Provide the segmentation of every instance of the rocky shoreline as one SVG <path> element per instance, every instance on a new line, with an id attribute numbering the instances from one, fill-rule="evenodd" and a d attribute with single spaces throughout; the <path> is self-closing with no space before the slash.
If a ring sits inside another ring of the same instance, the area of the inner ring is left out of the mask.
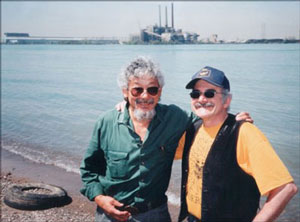
<path id="1" fill-rule="evenodd" d="M 68 205 L 61 207 L 57 207 L 44 210 L 28 211 L 15 209 L 10 207 L 6 205 L 3 201 L 7 188 L 12 184 L 18 184 L 22 183 L 35 182 L 25 178 L 18 178 L 14 176 L 11 172 L 2 172 L 1 177 L 1 222 L 16 222 L 14 221 L 22 222 L 64 222 L 66 221 L 75 222 L 94 221 L 94 214 L 87 209 L 85 204 L 78 200 L 78 197 L 72 197 L 73 201 Z"/>

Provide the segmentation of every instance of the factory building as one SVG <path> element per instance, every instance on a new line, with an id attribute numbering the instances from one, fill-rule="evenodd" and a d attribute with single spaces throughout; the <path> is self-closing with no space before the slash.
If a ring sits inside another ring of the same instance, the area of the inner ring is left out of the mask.
<path id="1" fill-rule="evenodd" d="M 168 43 L 195 43 L 198 39 L 199 35 L 196 33 L 192 33 L 184 32 L 183 33 L 181 29 L 176 30 L 174 27 L 174 12 L 173 3 L 171 3 L 171 23 L 172 23 L 170 27 L 168 25 L 168 20 L 167 7 L 165 7 L 165 16 L 166 14 L 165 22 L 166 20 L 165 26 L 161 26 L 161 9 L 159 5 L 159 25 L 149 26 L 144 29 L 141 30 L 140 37 L 141 41 L 147 43 L 153 43 L 157 42 Z"/>
<path id="2" fill-rule="evenodd" d="M 9 37 L 7 38 L 11 37 L 26 38 L 30 37 L 28 33 L 4 33 L 6 37 Z"/>
<path id="3" fill-rule="evenodd" d="M 217 34 L 213 34 L 212 36 L 211 34 L 210 41 L 212 43 L 217 43 L 218 41 L 218 35 Z"/>

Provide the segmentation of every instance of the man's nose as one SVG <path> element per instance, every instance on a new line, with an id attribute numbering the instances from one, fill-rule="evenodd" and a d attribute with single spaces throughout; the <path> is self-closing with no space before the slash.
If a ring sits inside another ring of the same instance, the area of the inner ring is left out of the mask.
<path id="1" fill-rule="evenodd" d="M 144 90 L 141 95 L 142 98 L 148 98 L 150 95 L 147 90 Z"/>
<path id="2" fill-rule="evenodd" d="M 199 96 L 198 101 L 201 102 L 207 102 L 207 98 L 205 97 L 203 93 Z"/>

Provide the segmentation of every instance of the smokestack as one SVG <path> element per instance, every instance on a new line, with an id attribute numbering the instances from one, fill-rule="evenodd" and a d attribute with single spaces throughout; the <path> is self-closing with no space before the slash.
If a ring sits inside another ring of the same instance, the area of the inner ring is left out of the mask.
<path id="1" fill-rule="evenodd" d="M 167 10 L 167 6 L 165 7 L 166 21 L 166 29 L 168 26 L 168 21 Z"/>
<path id="2" fill-rule="evenodd" d="M 173 4 L 172 2 L 171 6 L 172 12 L 171 10 L 172 15 L 171 13 L 172 19 L 172 27 L 174 30 L 174 13 Z"/>
<path id="3" fill-rule="evenodd" d="M 159 4 L 159 27 L 161 27 L 161 8 Z"/>

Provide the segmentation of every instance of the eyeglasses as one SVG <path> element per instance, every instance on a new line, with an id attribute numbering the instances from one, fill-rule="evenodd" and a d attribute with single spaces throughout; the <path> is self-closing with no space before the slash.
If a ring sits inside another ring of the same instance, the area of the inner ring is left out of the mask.
<path id="1" fill-rule="evenodd" d="M 132 96 L 137 97 L 144 93 L 145 89 L 141 87 L 134 87 L 136 88 L 132 88 L 130 91 L 132 95 Z M 158 92 L 159 87 L 150 87 L 146 89 L 147 93 L 153 96 L 155 96 L 159 93 Z"/>
<path id="2" fill-rule="evenodd" d="M 212 98 L 216 95 L 214 94 L 224 94 L 221 92 L 215 92 L 217 91 L 213 89 L 209 89 L 204 92 L 204 93 L 198 90 L 193 90 L 190 94 L 191 98 L 196 99 L 198 99 L 201 95 L 202 94 L 207 98 Z"/>

